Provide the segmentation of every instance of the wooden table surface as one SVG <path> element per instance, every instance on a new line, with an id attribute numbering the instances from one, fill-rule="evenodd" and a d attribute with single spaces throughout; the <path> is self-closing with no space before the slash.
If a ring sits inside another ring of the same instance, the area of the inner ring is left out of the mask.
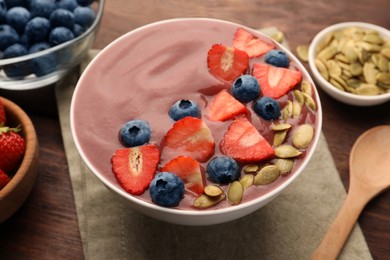
<path id="1" fill-rule="evenodd" d="M 292 50 L 301 44 L 308 44 L 317 32 L 329 25 L 347 21 L 360 21 L 372 23 L 390 29 L 390 1 L 386 0 L 326 0 L 291 0 L 228 0 L 205 0 L 189 1 L 169 0 L 161 1 L 145 0 L 141 1 L 129 0 L 106 0 L 104 15 L 94 48 L 102 48 L 118 37 L 131 30 L 143 25 L 164 19 L 180 17 L 213 17 L 243 24 L 255 28 L 275 26 L 284 32 Z M 40 164 L 39 177 L 30 197 L 15 215 L 0 225 L 0 259 L 83 259 L 83 254 L 72 191 L 56 108 L 55 100 L 52 87 L 34 91 L 34 99 L 22 97 L 29 94 L 0 91 L 0 95 L 7 97 L 19 103 L 31 116 L 39 137 L 40 147 Z M 349 183 L 349 173 L 348 158 L 351 147 L 358 136 L 369 128 L 383 124 L 390 124 L 390 103 L 373 107 L 354 107 L 342 104 L 332 99 L 320 90 L 320 95 L 323 106 L 323 130 L 342 180 L 347 191 Z M 370 250 L 374 259 L 390 259 L 390 192 L 386 191 L 367 205 L 359 220 Z"/>

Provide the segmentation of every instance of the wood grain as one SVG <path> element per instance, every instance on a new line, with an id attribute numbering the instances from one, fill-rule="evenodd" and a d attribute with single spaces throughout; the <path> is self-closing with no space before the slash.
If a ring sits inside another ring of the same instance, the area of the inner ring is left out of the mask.
<path id="1" fill-rule="evenodd" d="M 301 44 L 308 44 L 318 31 L 331 24 L 348 21 L 359 21 L 372 23 L 390 29 L 390 20 L 388 14 L 390 4 L 389 0 L 329 0 L 325 1 L 319 0 L 306 1 L 302 0 L 213 0 L 182 1 L 178 0 L 145 0 L 141 1 L 129 0 L 107 0 L 100 30 L 96 39 L 95 48 L 103 48 L 118 37 L 133 29 L 146 24 L 164 19 L 183 17 L 210 17 L 237 22 L 255 28 L 275 26 L 284 32 L 292 49 Z M 82 259 L 83 255 L 69 176 L 53 94 L 50 89 L 45 89 L 33 94 L 35 98 L 22 100 L 25 108 L 33 115 L 32 119 L 37 131 L 40 144 L 40 165 L 38 181 L 26 203 L 12 218 L 0 225 L 0 259 L 51 259 L 55 257 L 61 259 Z M 357 137 L 369 128 L 383 124 L 390 124 L 390 103 L 368 108 L 350 106 L 337 102 L 319 90 L 324 113 L 323 131 L 346 190 L 349 184 L 349 170 L 348 159 L 350 150 Z M 363 231 L 374 259 L 390 259 L 390 192 L 385 192 L 368 204 L 359 219 Z M 17 101 L 22 94 L 0 92 L 0 96 L 5 94 Z M 42 109 L 41 104 L 47 104 Z"/>

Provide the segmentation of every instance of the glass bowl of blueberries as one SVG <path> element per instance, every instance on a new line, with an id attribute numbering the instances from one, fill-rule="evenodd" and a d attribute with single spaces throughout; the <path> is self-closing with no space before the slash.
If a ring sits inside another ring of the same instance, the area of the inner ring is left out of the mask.
<path id="1" fill-rule="evenodd" d="M 0 0 L 0 89 L 17 90 L 29 90 L 46 86 L 58 81 L 71 69 L 79 64 L 92 46 L 103 12 L 104 0 Z"/>

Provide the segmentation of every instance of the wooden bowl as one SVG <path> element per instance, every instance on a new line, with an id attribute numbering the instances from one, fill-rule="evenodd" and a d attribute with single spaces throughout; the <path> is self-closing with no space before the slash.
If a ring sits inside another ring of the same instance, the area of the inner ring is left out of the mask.
<path id="1" fill-rule="evenodd" d="M 11 127 L 15 127 L 20 124 L 22 129 L 21 136 L 25 138 L 26 148 L 25 154 L 18 169 L 12 179 L 4 188 L 0 190 L 0 224 L 16 212 L 28 197 L 37 178 L 38 172 L 38 155 L 39 153 L 37 136 L 33 125 L 30 119 L 24 111 L 19 106 L 7 99 L 0 97 L 1 101 L 4 105 L 7 117 L 7 125 Z"/>

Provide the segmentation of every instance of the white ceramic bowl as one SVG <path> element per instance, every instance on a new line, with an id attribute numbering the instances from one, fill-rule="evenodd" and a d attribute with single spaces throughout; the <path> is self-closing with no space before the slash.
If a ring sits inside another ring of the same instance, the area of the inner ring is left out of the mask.
<path id="1" fill-rule="evenodd" d="M 167 98 L 173 99 L 166 93 L 173 93 L 169 89 L 170 84 L 196 84 L 198 77 L 205 76 L 209 81 L 220 82 L 210 75 L 206 63 L 208 50 L 215 43 L 221 41 L 231 44 L 235 30 L 239 27 L 243 27 L 259 37 L 267 37 L 259 32 L 241 25 L 219 20 L 202 18 L 164 20 L 163 21 L 141 27 L 124 35 L 105 48 L 88 66 L 79 80 L 74 93 L 71 106 L 71 130 L 77 148 L 82 158 L 91 171 L 106 186 L 120 196 L 126 199 L 131 206 L 149 216 L 168 222 L 187 225 L 207 225 L 227 222 L 247 215 L 261 208 L 280 194 L 304 169 L 312 156 L 320 136 L 322 121 L 322 111 L 318 94 L 308 72 L 300 62 L 290 52 L 280 45 L 277 46 L 287 52 L 295 67 L 301 70 L 304 76 L 313 85 L 313 97 L 317 102 L 318 108 L 315 123 L 315 135 L 310 147 L 306 151 L 304 159 L 296 167 L 296 171 L 282 182 L 255 199 L 243 202 L 239 205 L 222 208 L 200 210 L 190 209 L 165 208 L 126 193 L 117 182 L 111 170 L 110 158 L 116 149 L 122 148 L 118 142 L 118 126 L 129 120 L 129 112 L 145 109 L 145 116 L 156 113 L 164 115 L 163 120 L 157 122 L 160 127 L 168 118 L 168 110 L 160 111 L 153 107 L 153 102 L 163 102 Z M 153 101 L 140 103 L 137 97 L 138 93 L 145 95 L 152 95 Z M 151 62 L 140 61 L 138 56 L 144 57 Z M 142 79 L 143 76 L 149 77 L 146 85 Z M 154 79 L 153 75 L 159 75 L 158 81 Z M 133 87 L 139 85 L 139 90 Z M 208 86 L 201 85 L 207 90 Z M 191 93 L 186 93 L 182 95 L 191 95 Z M 173 49 L 178 51 L 170 53 Z M 153 137 L 153 125 L 151 125 Z"/>
<path id="2" fill-rule="evenodd" d="M 93 44 L 96 34 L 98 30 L 103 13 L 104 5 L 104 0 L 97 0 L 91 6 L 95 11 L 96 15 L 93 23 L 83 34 L 76 38 L 45 50 L 30 54 L 18 57 L 6 59 L 0 59 L 0 89 L 12 90 L 31 90 L 47 86 L 56 82 L 63 78 L 69 71 L 80 63 L 84 58 Z M 32 62 L 36 59 L 48 58 L 56 60 L 56 66 L 46 74 L 38 76 L 34 74 L 28 68 L 19 78 L 13 78 L 7 77 L 3 70 L 5 68 L 14 66 L 29 67 Z"/>
<path id="3" fill-rule="evenodd" d="M 315 59 L 316 55 L 315 52 L 316 48 L 321 41 L 325 38 L 327 34 L 336 31 L 351 27 L 357 27 L 365 29 L 375 30 L 379 32 L 381 36 L 386 39 L 390 39 L 390 31 L 382 27 L 367 23 L 359 22 L 344 22 L 327 27 L 321 31 L 315 36 L 310 45 L 309 50 L 309 65 L 313 76 L 315 80 L 322 89 L 328 94 L 332 97 L 338 100 L 347 104 L 359 106 L 369 106 L 381 104 L 390 101 L 390 92 L 383 94 L 375 96 L 364 96 L 346 92 L 339 89 L 334 86 L 328 81 L 322 77 L 315 65 Z"/>

